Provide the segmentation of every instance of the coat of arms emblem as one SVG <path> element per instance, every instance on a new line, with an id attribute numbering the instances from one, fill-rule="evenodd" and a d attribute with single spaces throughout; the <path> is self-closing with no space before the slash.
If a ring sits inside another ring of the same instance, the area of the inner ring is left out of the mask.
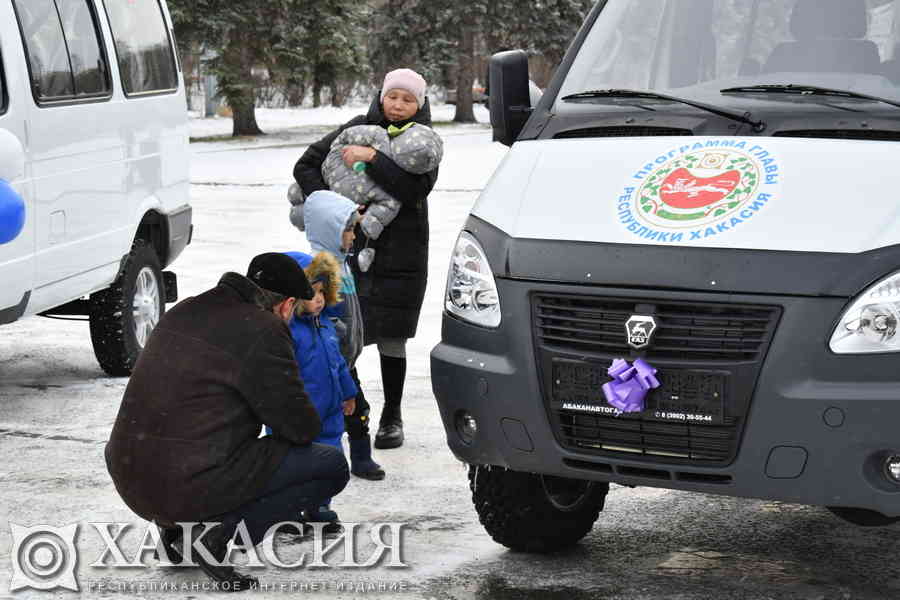
<path id="1" fill-rule="evenodd" d="M 749 201 L 754 197 L 763 174 L 756 160 L 740 152 L 732 151 L 702 151 L 682 155 L 662 166 L 649 176 L 638 192 L 638 215 L 652 226 L 671 228 L 695 227 L 717 221 L 739 211 Z"/>

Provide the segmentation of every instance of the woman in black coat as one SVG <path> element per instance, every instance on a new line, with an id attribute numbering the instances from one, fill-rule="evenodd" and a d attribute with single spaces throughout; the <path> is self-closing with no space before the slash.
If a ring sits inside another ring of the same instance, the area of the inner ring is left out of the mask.
<path id="1" fill-rule="evenodd" d="M 437 179 L 438 169 L 418 176 L 403 170 L 390 158 L 370 147 L 351 146 L 343 150 L 343 157 L 348 167 L 359 161 L 368 163 L 366 173 L 382 188 L 402 204 L 399 215 L 376 240 L 367 240 L 361 235 L 357 236 L 355 251 L 357 255 L 366 243 L 376 251 L 374 262 L 368 272 L 361 272 L 356 261 L 352 261 L 363 315 L 366 345 L 378 344 L 385 401 L 374 446 L 381 449 L 400 447 L 403 442 L 401 403 L 406 372 L 406 340 L 415 336 L 427 280 L 429 230 L 427 198 Z M 333 142 L 341 132 L 350 127 L 363 124 L 402 127 L 412 122 L 431 126 L 431 117 L 424 78 L 409 69 L 398 69 L 387 74 L 380 94 L 372 103 L 367 114 L 356 117 L 309 147 L 294 167 L 294 177 L 305 195 L 328 188 L 320 171 Z"/>

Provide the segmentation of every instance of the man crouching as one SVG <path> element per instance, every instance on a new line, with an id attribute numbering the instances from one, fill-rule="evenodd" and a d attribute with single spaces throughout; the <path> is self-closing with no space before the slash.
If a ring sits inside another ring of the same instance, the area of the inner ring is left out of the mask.
<path id="1" fill-rule="evenodd" d="M 247 589 L 255 579 L 220 564 L 239 523 L 243 520 L 253 544 L 258 544 L 272 524 L 297 520 L 301 511 L 317 507 L 343 490 L 349 479 L 348 463 L 339 449 L 311 442 L 320 433 L 321 422 L 299 378 L 288 323 L 296 299 L 311 299 L 314 292 L 297 262 L 282 254 L 268 253 L 253 258 L 246 277 L 227 272 L 215 288 L 179 303 L 161 319 L 142 352 L 127 387 L 105 453 L 108 470 L 122 499 L 138 516 L 158 524 L 171 561 L 187 558 L 216 581 L 230 584 L 230 589 Z M 204 527 L 196 527 L 187 545 L 179 539 L 181 522 L 219 523 L 203 534 Z M 259 438 L 263 422 L 271 426 L 274 435 Z M 190 557 L 181 557 L 181 548 L 190 548 Z M 215 561 L 205 560 L 200 544 Z"/>

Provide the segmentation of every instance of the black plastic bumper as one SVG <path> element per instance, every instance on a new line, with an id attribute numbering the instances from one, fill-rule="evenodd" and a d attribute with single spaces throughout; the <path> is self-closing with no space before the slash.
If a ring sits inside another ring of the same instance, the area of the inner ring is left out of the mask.
<path id="1" fill-rule="evenodd" d="M 172 264 L 175 260 L 191 242 L 193 230 L 192 219 L 192 209 L 189 205 L 167 215 L 168 250 L 164 267 Z"/>

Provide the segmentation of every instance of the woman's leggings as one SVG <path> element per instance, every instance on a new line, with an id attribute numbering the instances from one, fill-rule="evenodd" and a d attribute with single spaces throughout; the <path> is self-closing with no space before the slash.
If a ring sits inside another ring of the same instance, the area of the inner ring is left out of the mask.
<path id="1" fill-rule="evenodd" d="M 395 358 L 406 358 L 406 348 L 407 338 L 383 338 L 377 340 L 377 347 L 380 355 Z"/>

